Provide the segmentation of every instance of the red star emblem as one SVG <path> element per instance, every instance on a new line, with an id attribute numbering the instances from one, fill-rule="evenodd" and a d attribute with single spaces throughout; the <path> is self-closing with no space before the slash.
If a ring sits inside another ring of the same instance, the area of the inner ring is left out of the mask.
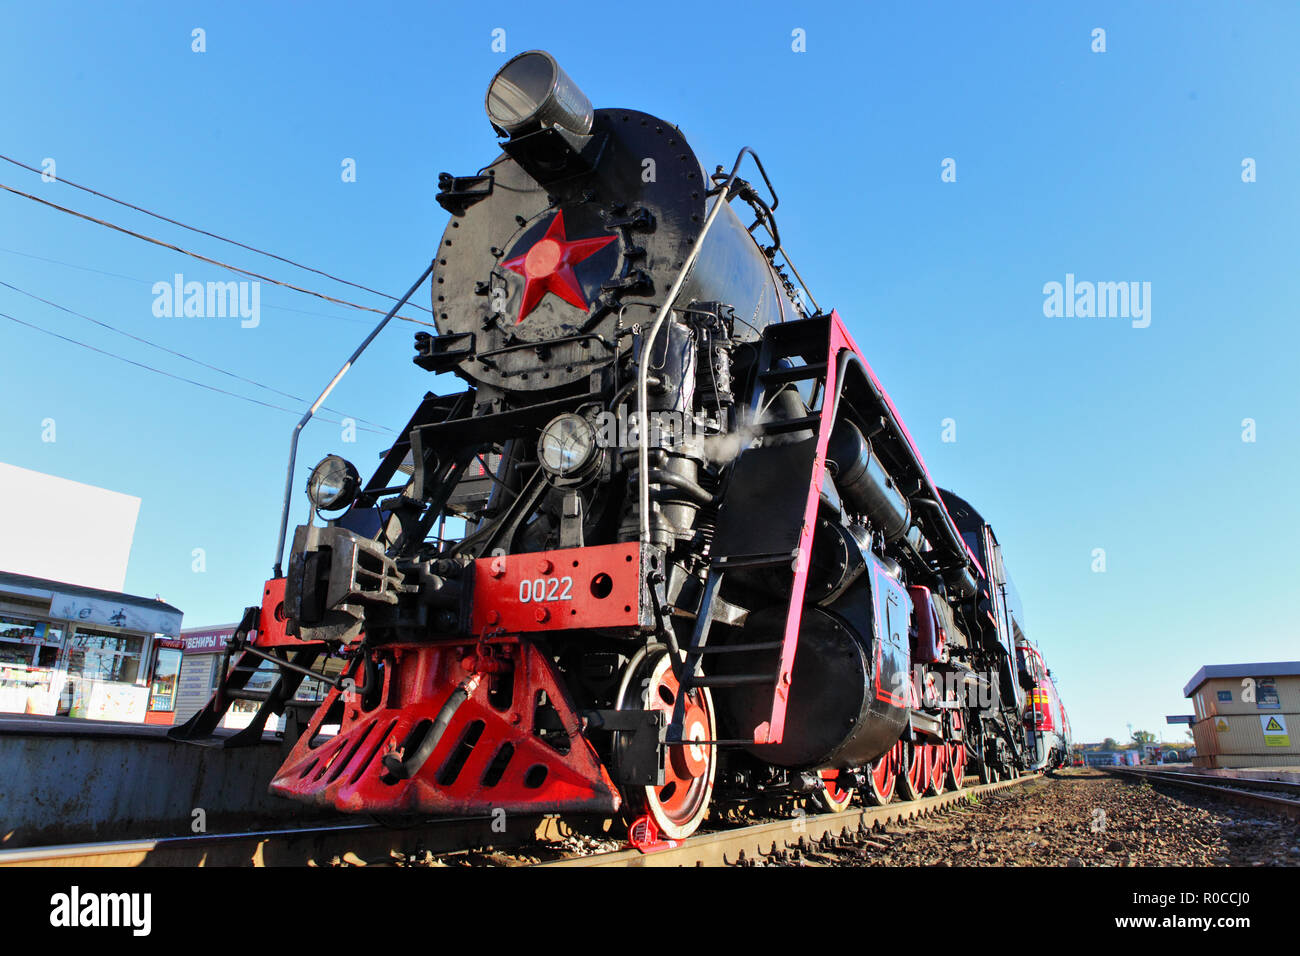
<path id="1" fill-rule="evenodd" d="M 617 235 L 567 241 L 562 211 L 557 211 L 544 236 L 523 255 L 504 262 L 503 266 L 525 277 L 525 286 L 517 323 L 522 322 L 549 291 L 565 301 L 585 312 L 589 309 L 572 267 L 614 241 Z"/>

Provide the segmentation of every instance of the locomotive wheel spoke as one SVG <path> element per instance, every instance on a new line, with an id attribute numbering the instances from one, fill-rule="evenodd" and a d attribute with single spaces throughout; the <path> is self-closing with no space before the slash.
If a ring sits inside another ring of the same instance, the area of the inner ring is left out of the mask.
<path id="1" fill-rule="evenodd" d="M 629 821 L 647 813 L 665 837 L 681 840 L 695 831 L 708 814 L 717 766 L 717 748 L 688 742 L 716 739 L 716 724 L 712 700 L 707 688 L 696 688 L 688 698 L 683 725 L 684 744 L 668 747 L 663 785 L 623 787 L 624 811 Z M 679 689 L 666 650 L 658 648 L 648 654 L 638 656 L 629 664 L 635 671 L 626 677 L 617 707 L 621 709 L 662 710 L 670 720 Z M 616 743 L 615 760 L 622 750 Z"/>
<path id="2" fill-rule="evenodd" d="M 980 752 L 975 755 L 976 761 L 976 767 L 979 783 L 983 785 L 995 782 L 999 779 L 996 767 L 992 761 L 992 757 L 988 752 L 987 741 L 981 748 Z"/>
<path id="3" fill-rule="evenodd" d="M 836 813 L 847 809 L 852 803 L 855 791 L 852 787 L 844 787 L 840 785 L 839 779 L 841 775 L 840 771 L 834 770 L 823 770 L 820 774 L 823 783 L 822 787 L 814 796 L 816 800 L 826 812 Z"/>
<path id="4" fill-rule="evenodd" d="M 928 762 L 925 748 L 906 741 L 903 745 L 903 759 L 897 778 L 896 792 L 901 800 L 910 801 L 919 800 L 928 785 Z"/>
<path id="5" fill-rule="evenodd" d="M 871 805 L 881 806 L 893 801 L 895 793 L 900 743 L 871 763 L 867 777 L 866 798 Z"/>
<path id="6" fill-rule="evenodd" d="M 949 754 L 947 780 L 947 788 L 954 792 L 962 790 L 964 786 L 964 778 L 967 760 L 966 746 L 964 742 L 953 742 L 948 744 Z"/>
<path id="7" fill-rule="evenodd" d="M 927 794 L 932 795 L 940 795 L 944 792 L 948 768 L 948 761 L 949 753 L 946 744 L 926 744 L 927 757 L 929 761 L 929 768 Z"/>

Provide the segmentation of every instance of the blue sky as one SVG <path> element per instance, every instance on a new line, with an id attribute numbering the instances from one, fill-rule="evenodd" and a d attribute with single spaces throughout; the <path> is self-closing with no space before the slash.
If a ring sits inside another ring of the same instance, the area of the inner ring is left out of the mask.
<path id="1" fill-rule="evenodd" d="M 1293 613 L 1300 401 L 1296 391 L 1300 146 L 1299 8 L 1289 3 L 1005 4 L 998 16 L 969 4 L 748 5 L 745 14 L 703 23 L 698 4 L 652 4 L 9 4 L 0 41 L 0 152 L 35 166 L 52 157 L 61 176 L 386 292 L 402 293 L 428 260 L 447 219 L 434 200 L 438 172 L 471 173 L 496 154 L 482 94 L 505 55 L 491 51 L 493 29 L 505 29 L 507 53 L 549 48 L 597 105 L 640 108 L 679 124 L 706 166 L 730 162 L 742 144 L 759 151 L 779 190 L 781 235 L 820 302 L 837 307 L 895 400 L 938 481 L 973 501 L 995 525 L 1025 605 L 1029 630 L 1055 672 L 1079 738 L 1124 737 L 1127 724 L 1162 732 L 1164 714 L 1191 712 L 1180 687 L 1202 663 L 1299 658 Z M 292 415 L 201 391 L 0 319 L 0 460 L 142 497 L 126 590 L 169 599 L 193 626 L 234 621 L 270 572 Z M 309 401 L 365 333 L 373 316 L 263 284 L 261 325 L 242 329 L 237 319 L 154 317 L 153 282 L 232 279 L 222 270 L 0 193 L 0 280 Z M 412 324 L 393 322 L 328 403 L 354 416 L 400 428 L 423 392 L 456 389 L 410 364 Z M 377 307 L 385 300 L 174 228 L 0 162 L 0 182 L 276 278 Z M 299 410 L 299 404 L 183 362 L 0 287 L 0 312 L 187 377 Z M 1081 280 L 1151 282 L 1151 325 L 1140 330 L 1120 318 L 1046 318 L 1043 286 L 1070 273 Z M 362 432 L 346 445 L 336 424 L 314 423 L 303 437 L 302 472 L 330 450 L 371 469 L 391 435 Z M 191 51 L 193 28 L 206 30 L 206 53 Z M 1242 182 L 1242 159 L 1255 159 L 1257 182 Z M 42 442 L 44 418 L 56 419 L 57 441 Z M 956 182 L 941 181 L 943 159 L 956 160 Z M 956 442 L 941 441 L 943 419 L 956 420 Z M 1241 441 L 1244 418 L 1256 420 L 1256 442 Z M 193 548 L 205 549 L 206 572 L 192 571 Z M 356 160 L 356 182 L 342 182 L 341 163 Z M 1105 29 L 1106 52 L 1092 52 L 1094 28 Z M 806 52 L 792 51 L 793 30 L 805 30 Z M 1106 572 L 1093 572 L 1095 548 L 1105 549 Z"/>

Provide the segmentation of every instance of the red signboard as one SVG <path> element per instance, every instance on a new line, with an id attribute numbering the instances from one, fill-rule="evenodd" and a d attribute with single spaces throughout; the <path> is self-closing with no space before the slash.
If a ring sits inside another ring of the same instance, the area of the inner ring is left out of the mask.
<path id="1" fill-rule="evenodd" d="M 201 631 L 183 632 L 180 637 L 183 642 L 184 653 L 214 653 L 223 651 L 230 638 L 236 630 L 235 626 Z"/>

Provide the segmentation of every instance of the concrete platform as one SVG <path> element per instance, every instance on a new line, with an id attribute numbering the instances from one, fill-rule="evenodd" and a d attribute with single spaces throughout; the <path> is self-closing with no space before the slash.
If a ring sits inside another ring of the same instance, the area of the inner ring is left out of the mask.
<path id="1" fill-rule="evenodd" d="M 347 818 L 270 795 L 266 787 L 285 754 L 283 742 L 269 733 L 260 745 L 234 749 L 178 743 L 166 738 L 166 727 L 41 716 L 0 715 L 0 848 L 193 834 L 196 822 L 202 820 L 208 833 L 239 832 L 257 828 Z"/>
<path id="2" fill-rule="evenodd" d="M 1300 766 L 1280 766 L 1276 767 L 1222 769 L 1218 768 L 1194 769 L 1195 772 L 1203 775 L 1250 780 L 1264 780 L 1294 783 L 1300 783 Z"/>
<path id="3" fill-rule="evenodd" d="M 1158 771 L 1170 773 L 1181 773 L 1199 777 L 1213 777 L 1229 779 L 1253 780 L 1300 784 L 1300 766 L 1259 767 L 1249 768 L 1201 768 L 1189 763 L 1169 763 L 1160 765 L 1138 765 L 1127 769 L 1142 771 Z"/>

